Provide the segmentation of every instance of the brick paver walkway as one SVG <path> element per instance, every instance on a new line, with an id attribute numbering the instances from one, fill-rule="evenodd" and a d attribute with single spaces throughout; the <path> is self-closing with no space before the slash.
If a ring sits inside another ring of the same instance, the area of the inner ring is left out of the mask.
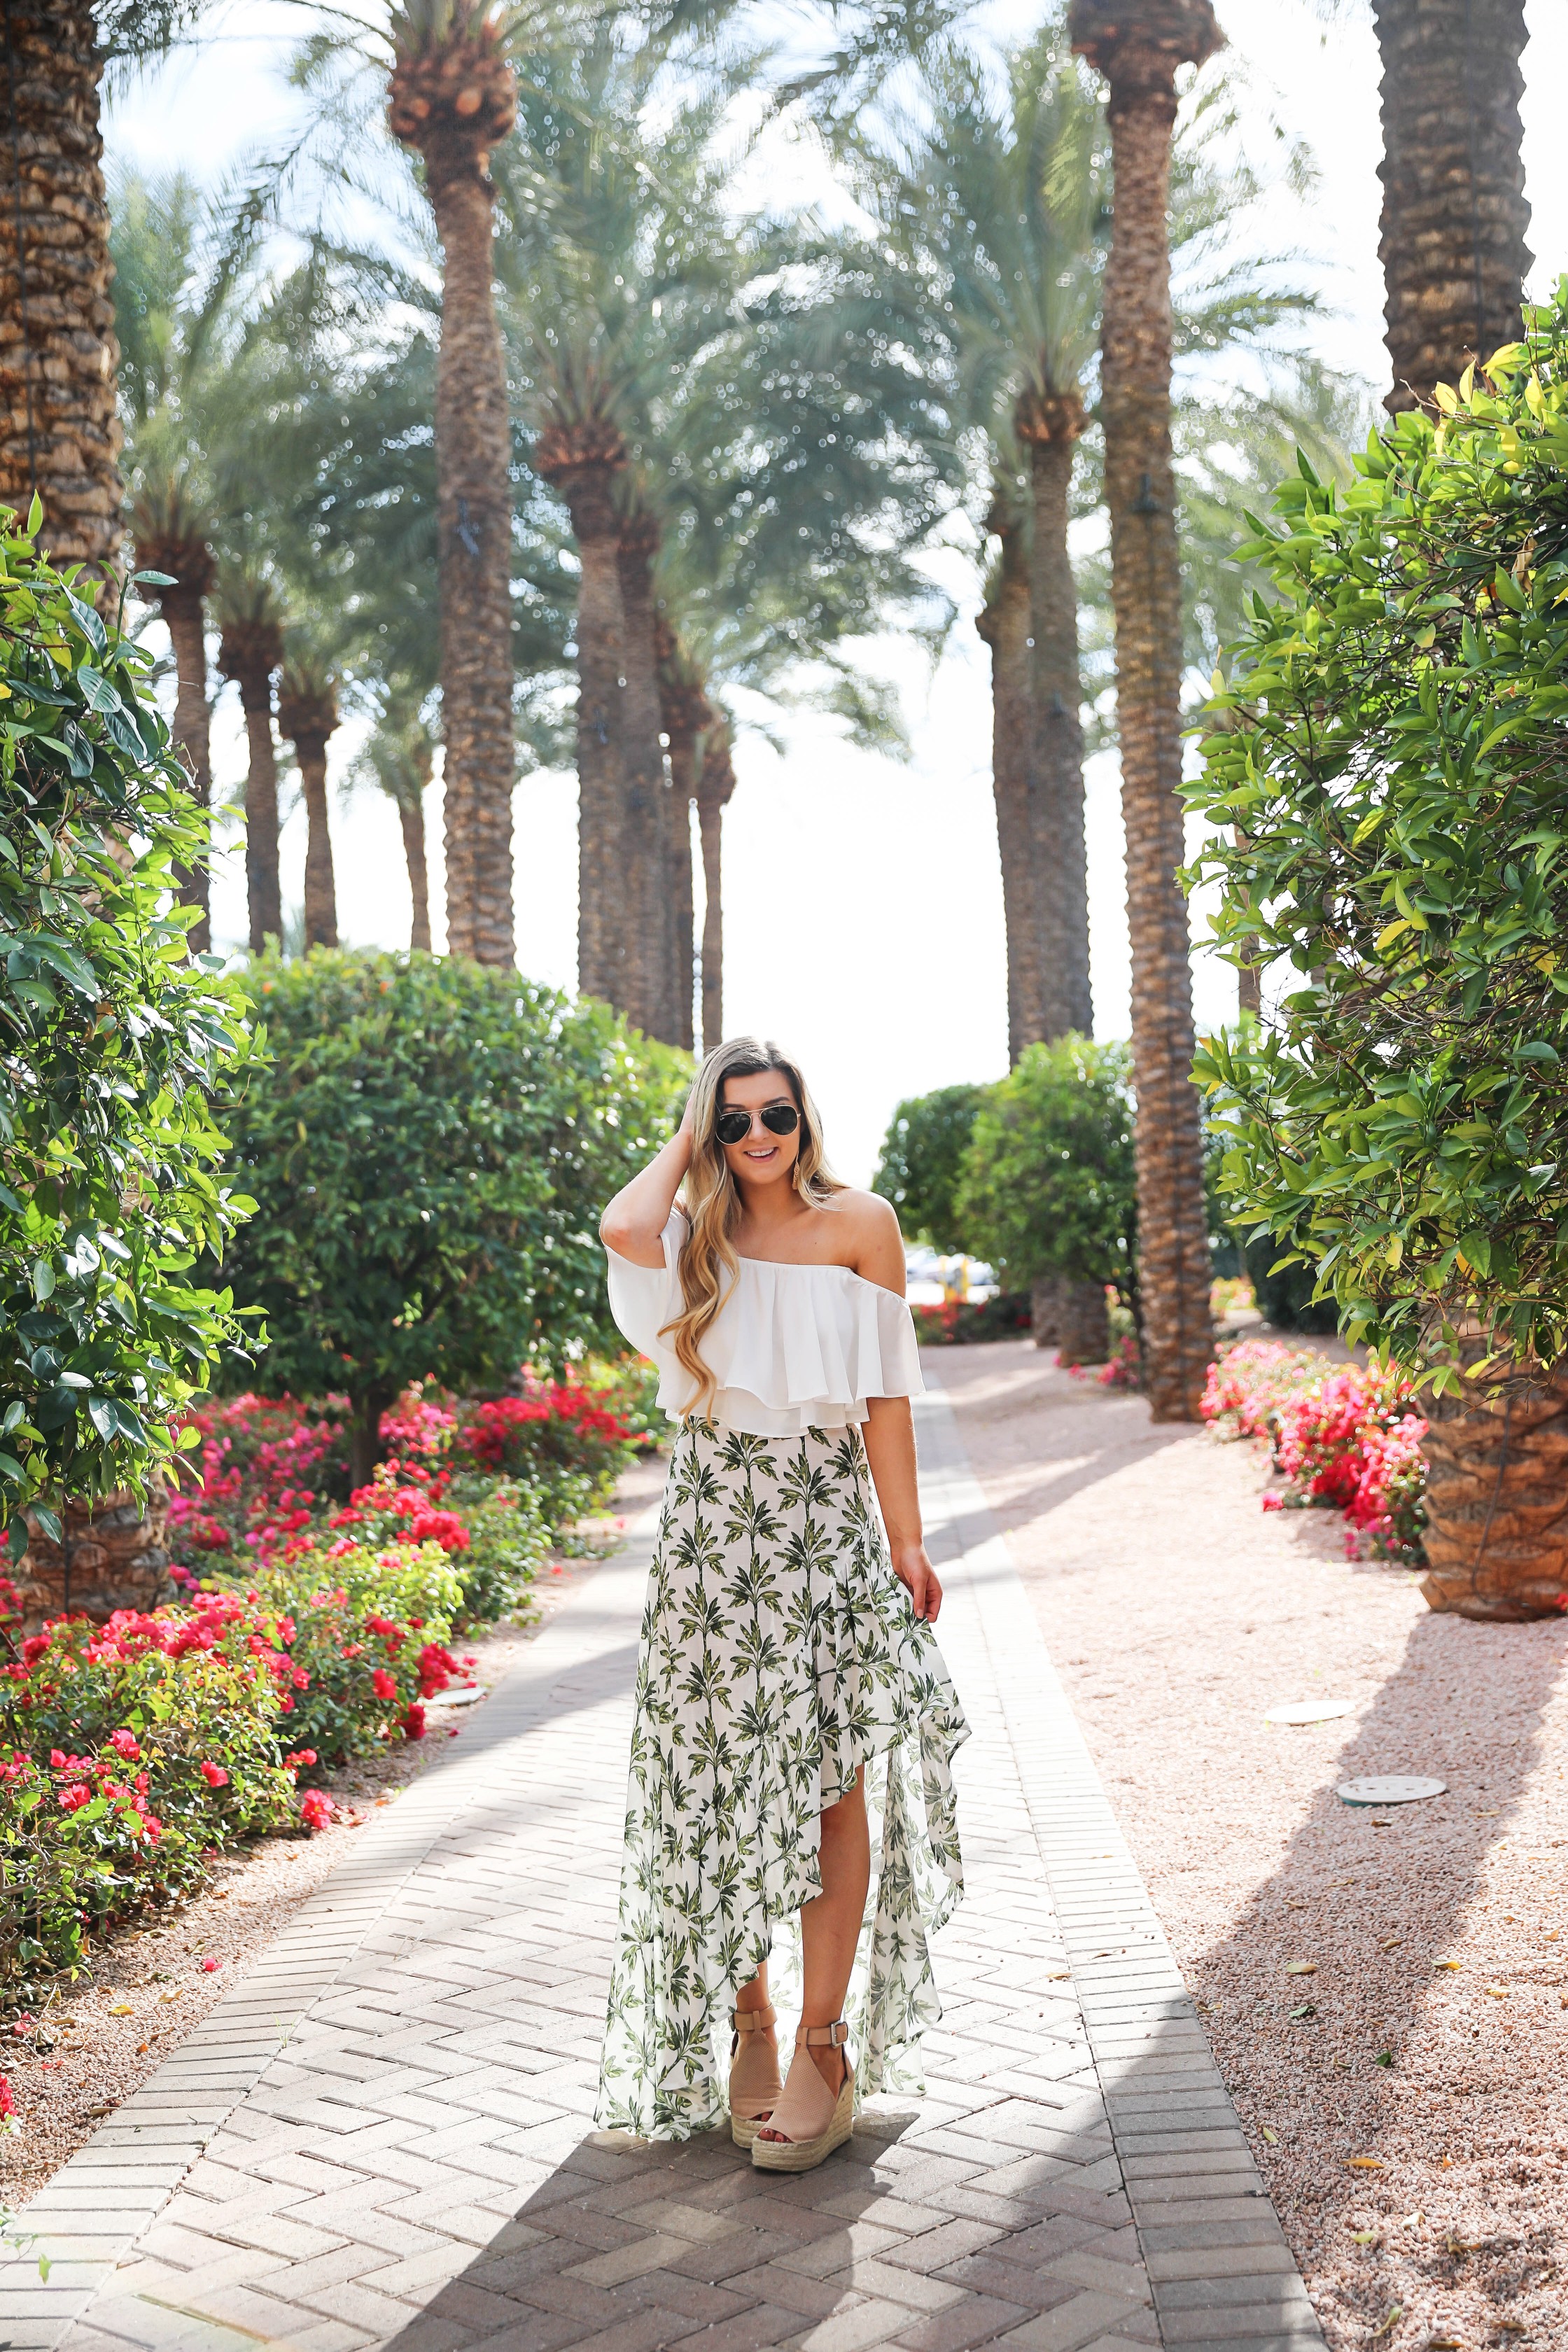
<path id="1" fill-rule="evenodd" d="M 584 1584 L 445 1759 L 374 1825 L 259 1964 L 31 2205 L 24 2219 L 55 2264 L 46 2285 L 29 2256 L 0 2271 L 0 2345 L 80 2352 L 244 2352 L 260 2343 L 310 2352 L 458 2352 L 653 2351 L 758 2352 L 765 2346 L 947 2352 L 996 2340 L 1027 2352 L 1110 2352 L 1162 2343 L 1236 2352 L 1307 2352 L 1322 2340 L 1200 2031 L 943 1402 L 921 1408 L 931 1548 L 949 1584 L 941 1637 L 976 1733 L 958 1760 L 969 1895 L 936 1948 L 946 2018 L 926 2042 L 927 2099 L 875 2102 L 846 2150 L 800 2179 L 758 2175 L 721 2135 L 672 2148 L 606 2145 L 591 2128 L 597 2047 L 610 1958 L 629 1713 L 647 1538 Z"/>

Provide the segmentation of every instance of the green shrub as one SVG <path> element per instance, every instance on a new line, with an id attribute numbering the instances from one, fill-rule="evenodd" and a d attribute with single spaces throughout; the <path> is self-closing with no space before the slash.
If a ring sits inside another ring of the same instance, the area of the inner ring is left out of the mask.
<path id="1" fill-rule="evenodd" d="M 14 1558 L 26 1546 L 22 1507 L 35 1503 L 47 1533 L 60 1539 L 53 1496 L 90 1497 L 144 1479 L 174 1449 L 171 1423 L 240 1337 L 227 1292 L 190 1279 L 197 1256 L 219 1257 L 247 1203 L 216 1172 L 223 1144 L 207 1111 L 210 1091 L 242 1067 L 250 1045 L 237 1002 L 216 982 L 216 959 L 188 960 L 184 939 L 191 910 L 160 911 L 179 866 L 205 855 L 205 829 L 146 681 L 153 657 L 79 600 L 34 548 L 37 504 L 26 533 L 0 509 L 0 1134 L 5 1167 L 0 1210 L 0 1527 L 8 1524 Z"/>
<path id="2" fill-rule="evenodd" d="M 1053 1044 L 1030 1046 L 1008 1077 L 987 1090 L 975 1116 L 954 1210 L 976 1251 L 998 1267 L 1011 1286 L 1024 1288 L 1048 1277 L 1112 1286 L 1130 1305 L 1136 1302 L 1136 1213 L 1130 1055 L 1126 1047 L 1069 1035 Z"/>
<path id="3" fill-rule="evenodd" d="M 1234 1214 L 1306 1265 L 1349 1328 L 1409 1360 L 1446 1353 L 1471 1318 L 1509 1354 L 1552 1362 L 1568 1342 L 1568 548 L 1562 525 L 1568 453 L 1568 280 L 1549 308 L 1527 312 L 1527 335 L 1438 397 L 1439 421 L 1411 411 L 1372 437 L 1348 489 L 1319 483 L 1304 464 L 1240 555 L 1263 566 L 1270 584 L 1212 703 L 1202 773 L 1184 789 L 1209 828 L 1192 878 L 1221 882 L 1216 936 L 1238 961 L 1289 960 L 1299 977 L 1261 1030 L 1206 1042 L 1195 1066 L 1228 1133 L 1224 1178 Z M 1438 1364 L 1438 1390 L 1458 1386 L 1453 1364 Z"/>
<path id="4" fill-rule="evenodd" d="M 363 1484 L 381 1451 L 381 1415 L 411 1382 L 434 1379 L 451 1388 L 502 1388 L 526 1360 L 548 1365 L 582 1344 L 615 1344 L 595 1228 L 600 1208 L 668 1133 L 690 1066 L 683 1055 L 637 1038 L 603 1004 L 570 1002 L 510 972 L 455 959 L 316 950 L 298 963 L 258 962 L 251 981 L 275 1063 L 228 1112 L 236 1174 L 258 1204 L 231 1262 L 236 1295 L 266 1307 L 271 1341 L 258 1381 L 272 1394 L 349 1392 L 354 1411 L 354 1483 Z"/>
<path id="5" fill-rule="evenodd" d="M 294 1775 L 281 1761 L 276 1728 L 293 1673 L 276 1622 L 242 1594 L 203 1595 L 191 1608 L 118 1612 L 104 1628 L 61 1619 L 22 1643 L 18 1659 L 0 1677 L 0 1979 L 8 1985 L 78 1961 L 93 1932 L 146 1904 L 188 1892 L 200 1879 L 208 1852 L 293 1818 Z"/>
<path id="6" fill-rule="evenodd" d="M 419 1702 L 445 1687 L 458 1670 L 447 1647 L 462 1602 L 462 1582 L 445 1551 L 434 1541 L 373 1550 L 343 1535 L 333 1543 L 297 1549 L 258 1576 L 254 1588 L 260 1608 L 276 1618 L 285 1633 L 293 1685 L 281 1701 L 293 1752 L 313 1751 L 309 1769 L 320 1773 L 401 1737 L 420 1737 L 425 1727 Z"/>
<path id="7" fill-rule="evenodd" d="M 491 1476 L 477 1472 L 460 1472 L 452 1477 L 444 1500 L 466 1525 L 471 1540 L 453 1559 L 462 1583 L 458 1627 L 534 1614 L 526 1604 L 527 1591 L 551 1555 L 553 1527 L 546 1513 L 544 1490 L 528 1481 Z"/>
<path id="8" fill-rule="evenodd" d="M 946 1255 L 977 1246 L 967 1238 L 956 1199 L 974 1121 L 986 1089 L 961 1083 L 898 1104 L 870 1188 L 895 1206 L 906 1240 L 921 1241 Z"/>

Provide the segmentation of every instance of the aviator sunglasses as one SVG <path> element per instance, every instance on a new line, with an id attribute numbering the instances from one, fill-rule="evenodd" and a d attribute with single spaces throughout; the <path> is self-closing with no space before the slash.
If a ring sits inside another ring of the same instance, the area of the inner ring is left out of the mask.
<path id="1" fill-rule="evenodd" d="M 721 1143 L 732 1147 L 744 1141 L 751 1133 L 752 1114 L 745 1109 L 730 1108 L 720 1111 L 715 1123 L 715 1132 Z M 799 1124 L 799 1113 L 792 1104 L 773 1104 L 756 1114 L 763 1129 L 773 1135 L 782 1137 L 793 1133 Z"/>

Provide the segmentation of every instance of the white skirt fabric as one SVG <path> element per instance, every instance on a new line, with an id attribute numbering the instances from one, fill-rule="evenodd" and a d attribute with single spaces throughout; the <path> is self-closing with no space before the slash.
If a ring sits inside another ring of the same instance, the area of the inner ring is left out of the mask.
<path id="1" fill-rule="evenodd" d="M 859 2093 L 921 2088 L 911 2045 L 941 2014 L 927 1944 L 963 1891 L 951 1759 L 969 1731 L 935 1640 L 891 1570 L 859 1431 L 808 1429 L 784 1442 L 688 1423 L 673 1447 L 642 1629 L 617 1943 L 605 2036 L 597 2120 L 647 2137 L 681 2139 L 724 2118 L 730 2011 L 736 1990 L 798 1930 L 798 1909 L 819 1893 L 819 1818 L 865 1770 L 874 1872 L 847 2012 Z"/>

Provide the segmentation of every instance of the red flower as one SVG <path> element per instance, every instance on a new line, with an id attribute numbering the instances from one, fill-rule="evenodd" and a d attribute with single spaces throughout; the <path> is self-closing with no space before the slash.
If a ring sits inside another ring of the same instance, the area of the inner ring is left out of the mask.
<path id="1" fill-rule="evenodd" d="M 226 1769 L 208 1760 L 204 1760 L 200 1768 L 204 1778 L 210 1788 L 216 1789 L 229 1784 L 229 1776 Z"/>
<path id="2" fill-rule="evenodd" d="M 285 1759 L 285 1765 L 290 1768 L 313 1766 L 317 1761 L 317 1752 L 312 1748 L 305 1748 L 289 1753 Z"/>
<path id="3" fill-rule="evenodd" d="M 305 1826 L 313 1832 L 329 1826 L 337 1810 L 331 1799 L 320 1790 L 311 1790 L 307 1792 L 300 1803 L 300 1818 Z"/>
<path id="4" fill-rule="evenodd" d="M 426 1732 L 426 1711 L 424 1706 L 417 1702 L 412 1702 L 405 1712 L 401 1724 L 405 1741 L 424 1738 Z"/>
<path id="5" fill-rule="evenodd" d="M 58 1801 L 61 1810 L 71 1813 L 92 1801 L 92 1790 L 83 1783 L 75 1783 L 60 1791 Z"/>
<path id="6" fill-rule="evenodd" d="M 133 1734 L 127 1728 L 122 1727 L 113 1732 L 110 1737 L 109 1744 L 124 1761 L 133 1763 L 141 1761 L 142 1750 Z"/>
<path id="7" fill-rule="evenodd" d="M 395 1680 L 384 1669 L 377 1668 L 373 1675 L 373 1687 L 377 1697 L 383 1700 L 392 1700 L 397 1696 Z"/>
<path id="8" fill-rule="evenodd" d="M 9 2119 L 15 2114 L 15 2104 L 8 2079 L 0 2074 L 0 2120 Z"/>
<path id="9" fill-rule="evenodd" d="M 199 1965 L 202 1971 L 210 1973 L 218 1969 L 221 1965 L 220 1959 L 215 1958 L 205 1958 L 200 1961 Z"/>

